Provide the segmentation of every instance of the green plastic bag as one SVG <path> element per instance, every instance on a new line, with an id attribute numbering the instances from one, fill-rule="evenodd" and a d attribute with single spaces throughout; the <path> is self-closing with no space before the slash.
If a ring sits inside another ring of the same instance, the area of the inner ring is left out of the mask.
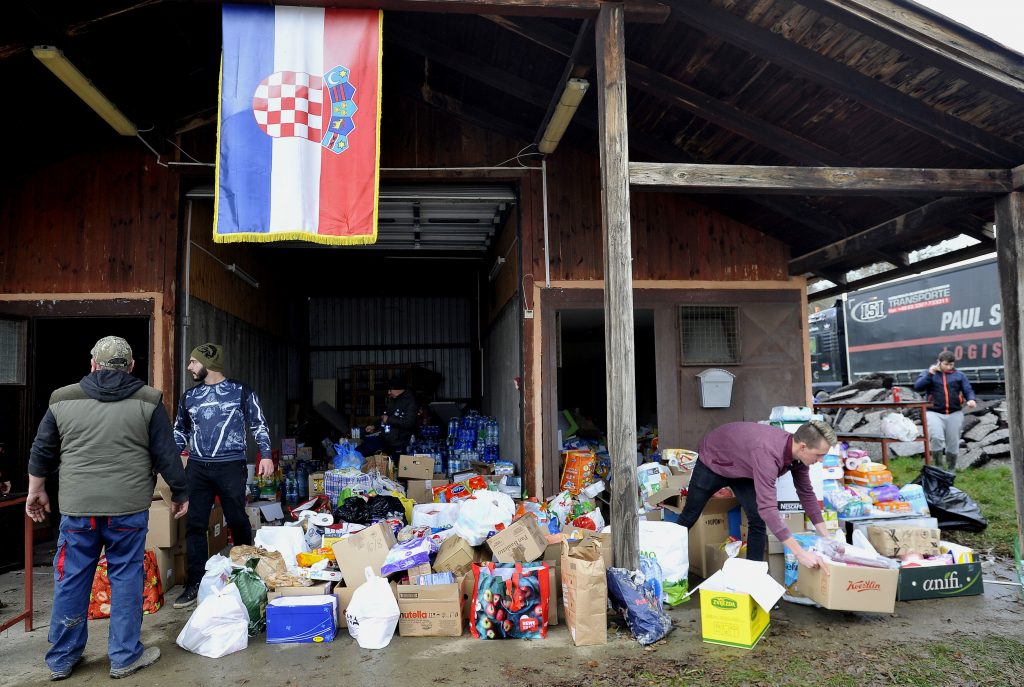
<path id="1" fill-rule="evenodd" d="M 265 629 L 266 623 L 267 587 L 255 571 L 260 559 L 254 558 L 246 561 L 246 567 L 235 570 L 232 574 L 231 579 L 237 586 L 243 603 L 249 613 L 248 636 L 254 636 Z"/>

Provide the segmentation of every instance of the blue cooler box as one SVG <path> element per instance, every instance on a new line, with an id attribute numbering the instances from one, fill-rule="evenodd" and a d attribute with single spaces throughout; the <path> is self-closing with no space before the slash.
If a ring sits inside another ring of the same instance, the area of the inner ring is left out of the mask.
<path id="1" fill-rule="evenodd" d="M 279 597 L 270 601 L 266 608 L 267 632 L 267 643 L 312 643 L 329 642 L 333 640 L 336 632 L 337 598 L 332 595 L 316 595 L 312 596 Z"/>

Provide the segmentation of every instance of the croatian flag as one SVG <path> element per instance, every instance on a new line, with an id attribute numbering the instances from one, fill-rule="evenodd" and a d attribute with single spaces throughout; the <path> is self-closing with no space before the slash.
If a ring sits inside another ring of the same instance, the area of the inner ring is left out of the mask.
<path id="1" fill-rule="evenodd" d="M 214 230 L 215 242 L 300 240 L 338 245 L 375 243 L 377 234 L 382 13 L 378 10 L 340 10 L 317 8 L 223 5 L 223 39 Z"/>

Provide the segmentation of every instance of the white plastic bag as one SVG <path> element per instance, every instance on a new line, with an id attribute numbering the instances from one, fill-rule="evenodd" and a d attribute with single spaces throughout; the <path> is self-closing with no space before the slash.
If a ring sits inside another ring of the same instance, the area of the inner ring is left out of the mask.
<path id="1" fill-rule="evenodd" d="M 880 431 L 882 435 L 888 438 L 906 442 L 915 441 L 918 437 L 918 429 L 914 422 L 900 413 L 889 413 L 882 418 L 880 426 Z"/>
<path id="2" fill-rule="evenodd" d="M 365 569 L 366 582 L 354 591 L 345 615 L 350 635 L 355 639 L 361 648 L 370 649 L 384 649 L 390 642 L 397 626 L 400 613 L 396 598 L 386 579 L 375 575 L 372 568 L 368 566 Z"/>
<path id="3" fill-rule="evenodd" d="M 461 510 L 462 502 L 454 502 L 450 503 L 437 503 L 417 504 L 413 507 L 412 526 L 427 526 L 433 529 L 441 529 L 453 527 Z"/>
<path id="4" fill-rule="evenodd" d="M 674 606 L 682 601 L 688 590 L 688 530 L 680 525 L 664 521 L 650 521 L 640 518 L 639 523 L 639 555 L 656 559 L 662 573 L 662 587 L 667 603 Z M 611 527 L 606 527 L 601 532 L 611 532 Z"/>
<path id="5" fill-rule="evenodd" d="M 215 555 L 209 558 L 205 565 L 205 573 L 199 584 L 197 603 L 201 604 L 205 598 L 215 590 L 222 589 L 231 582 L 231 574 L 234 568 L 232 561 L 228 558 L 219 554 Z"/>
<path id="6" fill-rule="evenodd" d="M 214 589 L 197 607 L 176 639 L 176 643 L 185 650 L 212 658 L 218 658 L 247 648 L 249 616 L 236 585 L 229 584 L 222 588 Z"/>
<path id="7" fill-rule="evenodd" d="M 473 546 L 479 546 L 498 529 L 497 524 L 508 526 L 512 522 L 516 509 L 514 501 L 507 495 L 499 492 L 482 489 L 473 492 L 473 497 L 464 501 L 454 526 L 455 533 Z"/>
<path id="8" fill-rule="evenodd" d="M 296 566 L 296 557 L 298 553 L 310 551 L 301 527 L 275 526 L 266 526 L 256 531 L 254 545 L 261 546 L 271 551 L 277 551 L 281 553 L 287 567 Z"/>

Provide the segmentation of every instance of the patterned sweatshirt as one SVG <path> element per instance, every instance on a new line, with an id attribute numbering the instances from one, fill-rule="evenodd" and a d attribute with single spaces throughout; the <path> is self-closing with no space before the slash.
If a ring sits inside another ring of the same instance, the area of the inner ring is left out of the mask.
<path id="1" fill-rule="evenodd" d="M 228 378 L 216 384 L 200 384 L 186 391 L 180 399 L 174 427 L 174 437 L 179 450 L 188 448 L 190 459 L 212 461 L 245 460 L 247 456 L 246 449 L 246 428 L 253 434 L 261 458 L 271 458 L 270 436 L 260 402 L 253 390 L 243 383 Z"/>

